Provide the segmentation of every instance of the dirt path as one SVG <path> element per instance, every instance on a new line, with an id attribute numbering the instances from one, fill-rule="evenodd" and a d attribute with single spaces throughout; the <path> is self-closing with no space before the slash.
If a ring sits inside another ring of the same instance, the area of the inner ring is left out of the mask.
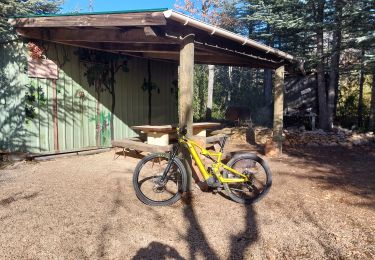
<path id="1" fill-rule="evenodd" d="M 221 196 L 194 190 L 192 203 L 188 205 L 180 202 L 171 207 L 154 208 L 143 205 L 135 196 L 131 184 L 132 172 L 138 160 L 133 158 L 112 160 L 113 152 L 87 156 L 64 158 L 38 163 L 23 163 L 0 171 L 0 259 L 202 259 L 320 259 L 324 258 L 375 259 L 375 149 L 370 147 L 348 149 L 331 147 L 322 149 L 312 148 L 305 150 L 286 150 L 283 158 L 270 160 L 274 181 L 271 191 L 264 200 L 252 206 L 246 207 L 225 199 Z"/>

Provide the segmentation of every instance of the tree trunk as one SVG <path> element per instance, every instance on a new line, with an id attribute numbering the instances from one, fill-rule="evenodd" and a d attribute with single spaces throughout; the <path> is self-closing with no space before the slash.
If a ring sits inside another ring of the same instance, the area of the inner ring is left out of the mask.
<path id="1" fill-rule="evenodd" d="M 319 0 L 317 7 L 316 14 L 316 23 L 322 24 L 317 27 L 316 32 L 317 58 L 318 58 L 317 65 L 317 85 L 318 91 L 319 113 L 319 127 L 325 130 L 329 129 L 327 101 L 326 87 L 325 83 L 324 62 L 324 57 L 323 34 L 323 28 L 322 23 L 323 25 L 324 19 L 324 4 L 325 4 L 324 0 Z"/>
<path id="2" fill-rule="evenodd" d="M 358 127 L 363 127 L 363 94 L 364 76 L 364 50 L 362 50 L 361 59 L 361 65 L 359 79 L 359 92 L 358 111 L 358 115 L 357 113 L 358 121 Z"/>
<path id="3" fill-rule="evenodd" d="M 272 70 L 270 69 L 264 69 L 263 88 L 263 94 L 265 105 L 267 106 L 272 103 L 273 99 L 272 86 Z M 267 39 L 266 44 L 273 48 L 273 45 L 274 39 L 272 38 L 268 40 Z M 266 28 L 267 34 L 271 34 L 271 28 L 269 24 L 267 24 L 267 30 Z"/>
<path id="4" fill-rule="evenodd" d="M 370 116 L 369 125 L 369 129 L 373 131 L 375 130 L 375 68 L 373 68 L 372 73 L 372 86 L 371 103 Z"/>
<path id="5" fill-rule="evenodd" d="M 228 76 L 230 85 L 228 91 L 227 97 L 228 105 L 230 105 L 231 101 L 231 92 L 233 88 L 233 68 L 232 66 L 228 66 Z"/>
<path id="6" fill-rule="evenodd" d="M 272 103 L 272 70 L 270 69 L 265 69 L 264 72 L 264 81 L 263 86 L 264 100 L 266 105 L 268 105 Z"/>
<path id="7" fill-rule="evenodd" d="M 277 68 L 275 72 L 274 95 L 274 105 L 273 128 L 273 138 L 277 143 L 278 151 L 278 155 L 281 155 L 282 151 L 283 133 L 283 119 L 284 111 L 283 113 L 284 103 L 284 76 L 285 70 L 284 66 L 280 66 L 282 67 Z"/>
<path id="8" fill-rule="evenodd" d="M 206 120 L 209 121 L 211 120 L 212 116 L 212 106 L 214 81 L 215 70 L 215 66 L 213 65 L 208 65 L 208 82 L 207 97 L 206 116 Z"/>
<path id="9" fill-rule="evenodd" d="M 330 79 L 328 89 L 328 101 L 327 99 L 328 107 L 328 112 L 329 128 L 332 129 L 336 110 L 335 109 L 335 104 L 337 101 L 337 96 L 339 77 L 339 66 L 341 42 L 341 23 L 342 5 L 341 0 L 335 0 L 334 4 L 335 6 L 335 28 L 333 32 L 332 47 L 331 62 Z"/>

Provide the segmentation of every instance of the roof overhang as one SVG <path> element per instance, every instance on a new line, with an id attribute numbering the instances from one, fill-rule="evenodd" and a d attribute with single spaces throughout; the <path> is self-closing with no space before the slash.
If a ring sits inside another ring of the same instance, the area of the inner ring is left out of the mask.
<path id="1" fill-rule="evenodd" d="M 174 61 L 178 61 L 181 41 L 188 35 L 194 35 L 195 49 L 195 63 L 204 64 L 239 66 L 259 68 L 276 68 L 282 65 L 289 65 L 299 61 L 291 55 L 242 36 L 200 21 L 172 10 L 150 10 L 119 12 L 37 16 L 19 17 L 9 19 L 9 23 L 15 27 L 18 34 L 23 37 L 53 42 L 67 45 L 147 58 Z"/>

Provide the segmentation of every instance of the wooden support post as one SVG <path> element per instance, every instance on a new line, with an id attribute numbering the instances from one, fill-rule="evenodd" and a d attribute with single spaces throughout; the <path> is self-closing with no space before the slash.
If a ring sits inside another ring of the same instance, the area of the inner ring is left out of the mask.
<path id="1" fill-rule="evenodd" d="M 187 133 L 190 138 L 193 134 L 192 128 L 193 118 L 193 96 L 194 64 L 194 35 L 187 35 L 183 40 L 181 44 L 180 51 L 180 57 L 179 80 L 179 123 L 180 127 L 187 126 Z"/>
<path id="2" fill-rule="evenodd" d="M 54 149 L 55 151 L 59 151 L 59 147 L 58 130 L 58 114 L 57 95 L 57 88 L 56 79 L 52 79 L 52 112 L 53 110 L 52 116 L 53 120 L 54 138 Z"/>
<path id="3" fill-rule="evenodd" d="M 193 132 L 192 124 L 193 122 L 193 91 L 194 69 L 194 35 L 187 35 L 182 41 L 180 48 L 179 82 L 179 127 L 187 126 L 187 136 L 192 138 Z M 184 158 L 184 164 L 187 170 L 188 176 L 188 180 L 186 190 L 188 191 L 192 190 L 192 160 L 190 155 L 185 146 L 182 150 L 182 154 Z"/>
<path id="4" fill-rule="evenodd" d="M 281 155 L 282 151 L 283 131 L 283 116 L 284 94 L 284 66 L 280 66 L 280 67 L 276 69 L 275 73 L 274 90 L 274 107 L 273 130 L 273 138 L 274 140 L 277 144 L 277 155 Z"/>

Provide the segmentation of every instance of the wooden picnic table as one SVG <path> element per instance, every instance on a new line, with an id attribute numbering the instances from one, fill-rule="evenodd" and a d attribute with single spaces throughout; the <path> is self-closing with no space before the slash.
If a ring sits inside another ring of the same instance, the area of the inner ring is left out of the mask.
<path id="1" fill-rule="evenodd" d="M 176 132 L 177 125 L 140 125 L 138 126 L 134 126 L 130 127 L 134 130 L 138 130 L 141 131 L 147 135 L 147 144 L 159 145 L 164 146 L 169 144 L 170 134 Z M 201 123 L 193 123 L 193 135 L 196 135 L 206 137 L 206 130 L 220 125 L 220 123 L 208 122 L 203 122 Z"/>

